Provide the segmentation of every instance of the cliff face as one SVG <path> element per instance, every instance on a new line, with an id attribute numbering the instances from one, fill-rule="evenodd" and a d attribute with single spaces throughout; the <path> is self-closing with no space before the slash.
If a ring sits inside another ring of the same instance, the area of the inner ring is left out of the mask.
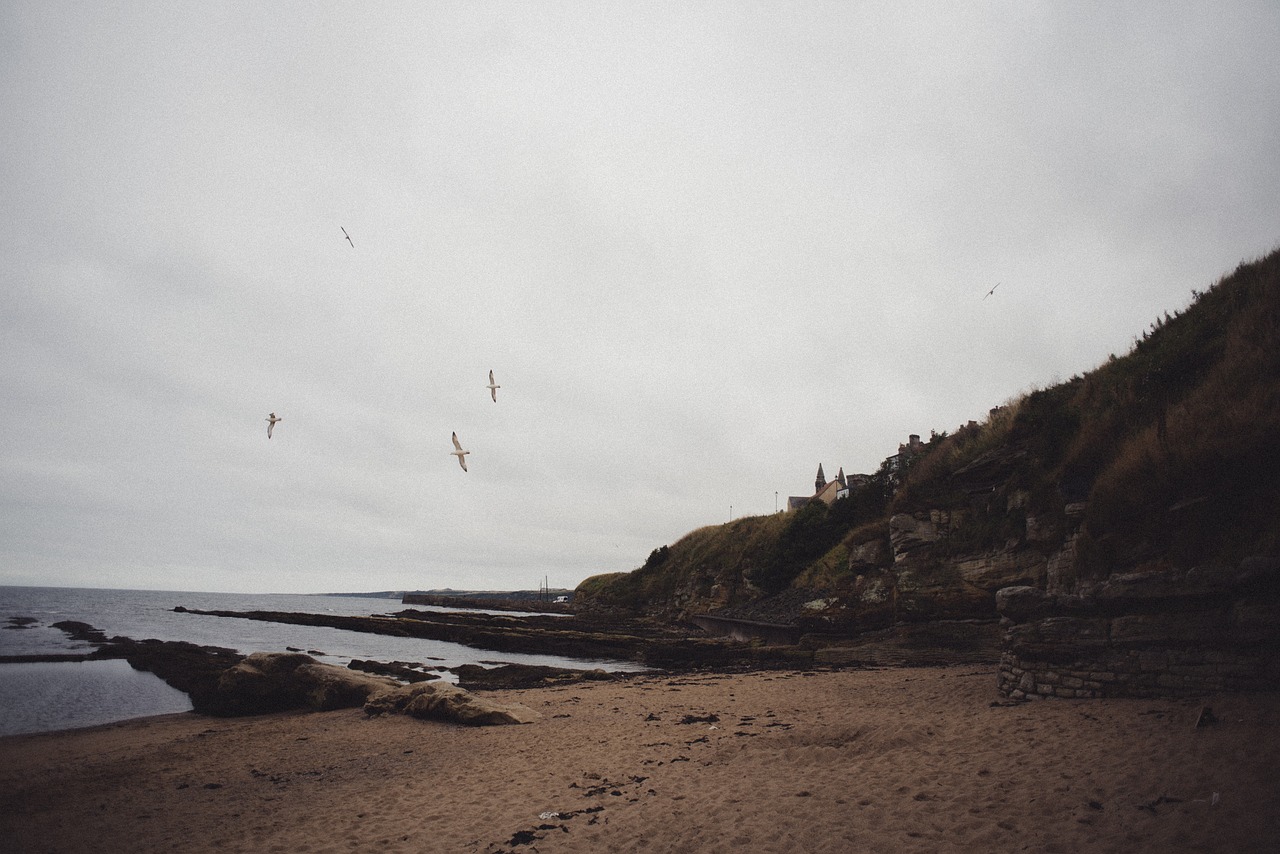
<path id="1" fill-rule="evenodd" d="M 1053 511 L 1029 512 L 1030 494 L 1010 482 L 987 483 L 976 499 L 953 500 L 947 507 L 904 509 L 865 523 L 839 502 L 830 509 L 816 503 L 794 513 L 748 518 L 695 531 L 670 546 L 655 551 L 643 567 L 632 572 L 587 579 L 575 593 L 575 608 L 580 611 L 612 610 L 670 620 L 711 613 L 743 619 L 795 625 L 817 633 L 851 633 L 904 622 L 944 619 L 996 619 L 996 591 L 1009 585 L 1043 585 L 1065 575 L 1073 562 L 1084 503 L 1065 504 Z M 988 453 L 982 470 L 989 473 L 1027 456 L 1019 451 Z"/>
<path id="2" fill-rule="evenodd" d="M 893 472 L 883 470 L 849 499 L 698 531 L 653 554 L 644 567 L 632 573 L 587 580 L 578 592 L 578 606 L 638 611 L 669 619 L 703 613 L 793 625 L 816 636 L 851 635 L 929 621 L 1001 618 L 1005 636 L 1001 686 L 1014 696 L 1134 694 L 1280 685 L 1280 465 L 1280 251 L 1241 267 L 1195 299 L 1185 312 L 1156 321 L 1127 355 L 993 411 L 988 421 L 935 436 Z"/>
<path id="3" fill-rule="evenodd" d="M 1233 566 L 1155 569 L 1119 574 L 1074 594 L 1052 593 L 1033 587 L 1008 587 L 999 592 L 997 606 L 1003 617 L 1004 645 L 999 675 L 1000 690 L 1015 698 L 1179 695 L 1231 690 L 1276 690 L 1280 685 L 1280 562 L 1271 556 L 1256 556 Z"/>

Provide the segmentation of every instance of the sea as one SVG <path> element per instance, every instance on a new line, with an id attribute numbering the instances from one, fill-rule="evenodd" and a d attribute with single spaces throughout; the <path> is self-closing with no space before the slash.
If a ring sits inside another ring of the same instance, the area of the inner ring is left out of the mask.
<path id="1" fill-rule="evenodd" d="M 398 599 L 340 595 L 257 594 L 42 587 L 0 586 L 0 656 L 91 653 L 94 646 L 72 640 L 53 624 L 67 619 L 90 624 L 108 636 L 179 641 L 233 649 L 243 654 L 303 650 L 324 663 L 346 666 L 352 659 L 413 662 L 448 668 L 464 664 L 491 666 L 512 663 L 613 671 L 643 670 L 635 662 L 583 659 L 484 650 L 450 642 L 392 637 L 323 627 L 311 627 L 175 612 L 177 606 L 198 610 L 274 611 L 361 616 L 390 614 L 405 608 Z M 123 660 L 79 662 L 0 663 L 0 736 L 95 726 L 140 717 L 185 712 L 192 708 L 189 698 L 150 673 L 135 671 Z M 415 605 L 415 610 L 449 610 Z M 456 682 L 452 674 L 442 671 L 441 677 Z"/>

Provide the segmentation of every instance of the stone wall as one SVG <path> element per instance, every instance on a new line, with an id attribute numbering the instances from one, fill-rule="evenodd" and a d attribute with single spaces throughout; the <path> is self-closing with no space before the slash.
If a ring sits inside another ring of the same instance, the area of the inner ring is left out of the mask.
<path id="1" fill-rule="evenodd" d="M 1232 569 L 1177 571 L 1168 569 L 1117 576 L 1079 595 L 1052 594 L 1033 587 L 1008 587 L 996 593 L 1003 635 L 998 681 L 1001 692 L 1013 698 L 1188 696 L 1224 691 L 1280 690 L 1280 561 L 1255 557 Z"/>
<path id="2" fill-rule="evenodd" d="M 1177 696 L 1200 695 L 1224 691 L 1276 690 L 1278 686 L 1274 651 L 1253 653 L 1243 650 L 1167 650 L 1149 649 L 1110 650 L 1108 654 L 1058 665 L 1041 661 L 1023 659 L 1008 651 L 1002 655 L 998 679 L 1001 692 L 1014 699 L 1046 697 L 1080 698 Z"/>

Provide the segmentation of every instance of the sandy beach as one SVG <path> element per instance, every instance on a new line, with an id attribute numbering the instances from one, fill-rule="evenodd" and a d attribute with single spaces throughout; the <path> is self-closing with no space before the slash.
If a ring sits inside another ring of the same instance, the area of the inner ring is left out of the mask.
<path id="1" fill-rule="evenodd" d="M 1280 849 L 1279 695 L 1226 695 L 1189 700 L 1086 700 L 1004 704 L 990 669 L 967 667 L 644 677 L 492 694 L 496 699 L 526 704 L 543 716 L 532 725 L 473 728 L 396 716 L 370 718 L 358 710 L 227 719 L 174 715 L 68 732 L 0 738 L 0 847 L 12 852 L 147 851 L 653 852 L 1254 851 Z M 1195 726 L 1206 704 L 1217 722 Z"/>

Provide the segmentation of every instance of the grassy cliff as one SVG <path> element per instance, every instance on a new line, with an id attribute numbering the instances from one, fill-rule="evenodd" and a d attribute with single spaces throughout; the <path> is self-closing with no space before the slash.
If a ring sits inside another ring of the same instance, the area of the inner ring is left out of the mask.
<path id="1" fill-rule="evenodd" d="M 1280 250 L 1238 268 L 1195 298 L 1186 310 L 1155 320 L 1128 353 L 1056 386 L 1039 390 L 994 411 L 986 422 L 935 435 L 899 472 L 882 468 L 866 486 L 828 508 L 818 502 L 781 515 L 748 518 L 698 530 L 656 551 L 635 571 L 589 578 L 577 589 L 578 606 L 672 617 L 710 611 L 794 620 L 798 603 L 828 602 L 830 620 L 866 626 L 886 619 L 992 615 L 995 588 L 1027 582 L 1064 593 L 1117 573 L 1143 569 L 1225 564 L 1280 550 L 1280 357 Z"/>

